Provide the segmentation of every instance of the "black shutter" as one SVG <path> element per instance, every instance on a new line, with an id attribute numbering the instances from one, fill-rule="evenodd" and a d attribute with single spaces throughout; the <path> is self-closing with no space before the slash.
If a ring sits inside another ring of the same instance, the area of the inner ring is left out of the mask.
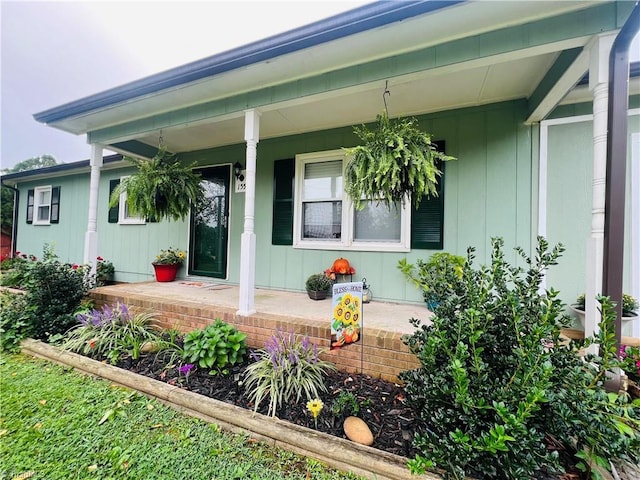
<path id="1" fill-rule="evenodd" d="M 438 196 L 427 199 L 423 197 L 417 210 L 413 204 L 411 223 L 411 249 L 426 249 L 443 250 L 444 210 L 444 180 L 445 176 L 443 163 L 439 162 L 437 166 L 443 172 L 439 179 L 437 188 Z M 444 152 L 444 141 L 433 142 L 439 151 Z"/>
<path id="2" fill-rule="evenodd" d="M 51 204 L 50 219 L 50 223 L 55 224 L 59 223 L 60 203 L 60 186 L 52 187 L 51 196 Z"/>
<path id="3" fill-rule="evenodd" d="M 295 165 L 294 159 L 279 160 L 274 162 L 273 202 L 272 245 L 293 245 L 293 221 L 294 199 L 294 187 Z"/>
<path id="4" fill-rule="evenodd" d="M 31 224 L 33 223 L 34 209 L 34 189 L 30 189 L 28 190 L 27 199 L 27 200 L 26 223 Z"/>
<path id="5" fill-rule="evenodd" d="M 119 204 L 117 204 L 113 207 L 110 207 L 108 211 L 108 223 L 118 223 L 119 217 Z M 115 179 L 110 181 L 109 186 L 109 199 L 108 197 L 109 204 L 113 192 L 118 185 L 119 185 L 120 181 L 119 179 Z"/>

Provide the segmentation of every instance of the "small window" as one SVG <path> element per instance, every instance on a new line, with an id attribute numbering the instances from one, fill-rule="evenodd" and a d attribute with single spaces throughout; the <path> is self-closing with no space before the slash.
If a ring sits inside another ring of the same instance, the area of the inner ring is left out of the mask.
<path id="1" fill-rule="evenodd" d="M 54 223 L 58 223 L 59 219 L 60 193 L 60 187 L 45 186 L 41 186 L 28 191 L 27 204 L 27 222 L 36 225 L 48 225 Z"/>

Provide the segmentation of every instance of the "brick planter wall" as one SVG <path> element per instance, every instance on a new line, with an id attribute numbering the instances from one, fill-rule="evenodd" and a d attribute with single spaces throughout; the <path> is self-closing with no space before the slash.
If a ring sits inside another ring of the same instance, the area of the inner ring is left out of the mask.
<path id="1" fill-rule="evenodd" d="M 277 328 L 307 336 L 319 347 L 328 349 L 330 345 L 330 330 L 329 321 L 324 323 L 293 317 L 258 313 L 247 317 L 236 315 L 235 310 L 220 306 L 184 301 L 179 302 L 149 295 L 127 294 L 112 295 L 107 293 L 92 292 L 92 296 L 98 308 L 119 301 L 136 308 L 156 314 L 158 328 L 166 329 L 174 328 L 184 333 L 197 329 L 204 328 L 218 318 L 232 325 L 247 335 L 247 345 L 254 348 L 263 348 L 266 341 Z M 357 373 L 361 372 L 374 377 L 397 382 L 397 376 L 401 371 L 418 367 L 418 360 L 401 340 L 401 334 L 373 328 L 364 328 L 360 342 L 339 349 L 328 351 L 322 355 L 323 359 L 333 361 L 341 371 Z"/>

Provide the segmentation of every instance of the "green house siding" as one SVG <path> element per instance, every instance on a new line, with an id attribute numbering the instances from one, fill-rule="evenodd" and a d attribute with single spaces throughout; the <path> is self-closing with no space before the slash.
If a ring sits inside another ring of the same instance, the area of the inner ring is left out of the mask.
<path id="1" fill-rule="evenodd" d="M 547 209 L 546 236 L 551 243 L 562 243 L 566 250 L 558 266 L 550 270 L 548 276 L 548 285 L 560 290 L 564 303 L 573 303 L 578 294 L 585 292 L 586 277 L 587 243 L 591 233 L 591 223 L 593 164 L 593 123 L 588 117 L 581 121 L 550 125 L 548 129 L 547 188 Z M 628 293 L 631 284 L 630 251 L 631 240 L 630 229 L 630 196 L 631 180 L 627 174 L 625 225 L 625 265 L 623 281 L 623 290 Z M 640 115 L 636 114 L 629 117 L 628 132 L 630 147 L 632 134 L 640 132 Z M 631 148 L 628 148 L 627 173 L 631 167 Z"/>
<path id="2" fill-rule="evenodd" d="M 73 263 L 81 263 L 84 249 L 84 234 L 88 212 L 88 183 L 89 175 L 73 175 L 38 181 L 25 182 L 18 185 L 20 192 L 18 223 L 17 250 L 41 258 L 45 244 L 49 244 L 62 261 Z M 52 222 L 48 225 L 35 225 L 27 221 L 28 204 L 29 198 L 27 191 L 44 186 L 60 187 L 59 200 L 58 222 Z M 80 223 L 77 219 L 84 219 Z"/>

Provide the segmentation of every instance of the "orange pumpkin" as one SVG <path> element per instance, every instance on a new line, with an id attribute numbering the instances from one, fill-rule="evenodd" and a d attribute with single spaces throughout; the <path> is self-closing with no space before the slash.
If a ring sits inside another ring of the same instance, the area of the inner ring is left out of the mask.
<path id="1" fill-rule="evenodd" d="M 331 269 L 333 272 L 340 274 L 346 274 L 350 273 L 351 269 L 350 265 L 348 260 L 344 258 L 339 258 L 334 261 L 334 262 Z"/>

